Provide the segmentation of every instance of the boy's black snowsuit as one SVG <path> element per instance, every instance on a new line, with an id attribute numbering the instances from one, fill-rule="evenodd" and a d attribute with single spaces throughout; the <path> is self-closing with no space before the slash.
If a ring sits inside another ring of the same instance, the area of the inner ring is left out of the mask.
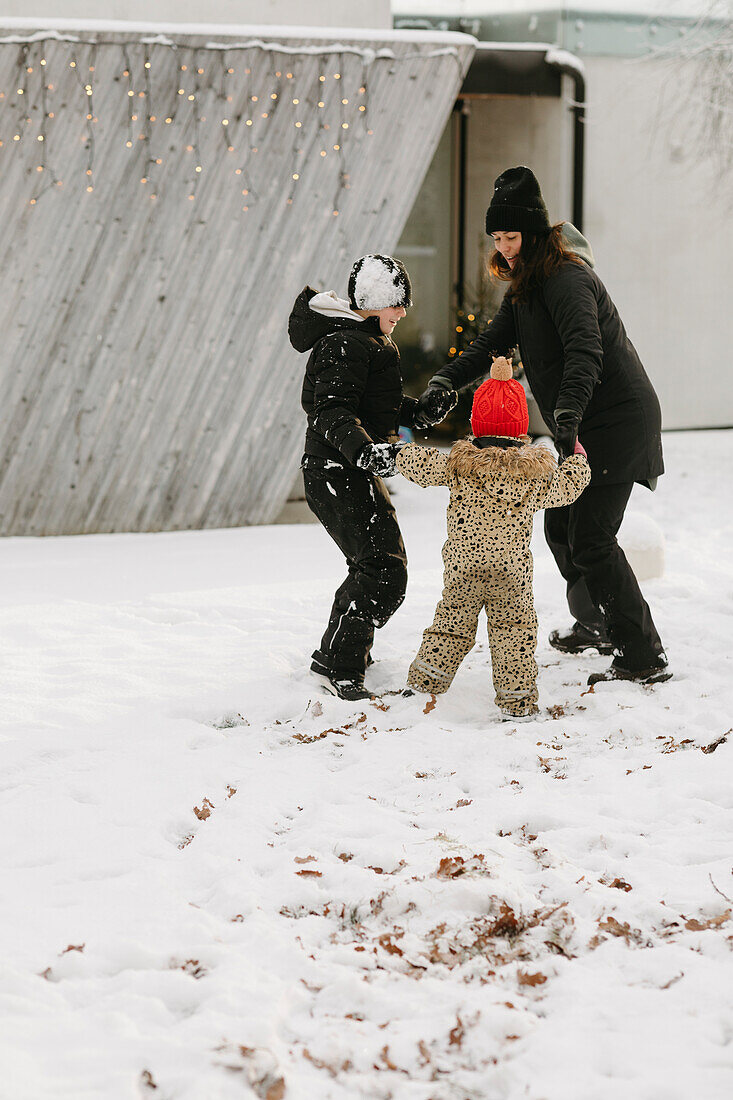
<path id="1" fill-rule="evenodd" d="M 413 425 L 416 400 L 403 395 L 398 350 L 389 337 L 382 335 L 377 317 L 361 318 L 334 295 L 318 294 L 307 286 L 296 300 L 289 321 L 289 338 L 296 351 L 310 351 L 300 400 L 309 420 L 302 463 L 307 503 L 347 559 L 348 575 L 336 592 L 328 625 L 318 649 L 313 655 L 314 662 L 340 678 L 363 677 L 376 627 L 383 626 L 402 603 L 407 583 L 406 553 L 395 513 L 384 481 L 356 467 L 355 460 L 366 443 L 397 442 L 399 424 Z M 316 312 L 309 303 L 315 298 L 329 313 Z"/>

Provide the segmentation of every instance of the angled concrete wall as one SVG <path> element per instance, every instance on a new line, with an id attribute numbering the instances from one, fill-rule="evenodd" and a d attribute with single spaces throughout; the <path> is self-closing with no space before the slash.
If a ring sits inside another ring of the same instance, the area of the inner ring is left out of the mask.
<path id="1" fill-rule="evenodd" d="M 344 290 L 350 261 L 367 250 L 393 250 L 430 162 L 474 47 L 467 37 L 383 33 L 378 38 L 252 40 L 243 28 L 237 37 L 143 34 L 122 29 L 59 35 L 0 31 L 0 219 L 4 228 L 0 250 L 5 289 L 0 301 L 3 370 L 0 382 L 0 534 L 48 534 L 211 527 L 268 522 L 279 513 L 297 469 L 304 427 L 298 399 L 304 361 L 290 349 L 285 331 L 291 302 L 304 283 Z"/>

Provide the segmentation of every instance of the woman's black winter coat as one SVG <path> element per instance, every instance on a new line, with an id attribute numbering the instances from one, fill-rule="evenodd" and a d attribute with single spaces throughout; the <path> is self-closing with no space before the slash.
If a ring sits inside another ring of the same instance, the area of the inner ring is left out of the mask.
<path id="1" fill-rule="evenodd" d="M 309 309 L 309 302 L 316 292 L 307 286 L 296 299 L 289 321 L 289 338 L 294 348 L 301 352 L 310 350 L 302 391 L 301 402 L 308 419 L 304 454 L 352 464 L 366 443 L 397 442 L 399 425 L 413 426 L 416 400 L 403 395 L 398 349 L 390 338 L 381 333 L 378 318 L 373 316 L 362 320 L 346 317 L 329 317 Z"/>
<path id="2" fill-rule="evenodd" d="M 457 390 L 490 371 L 491 355 L 506 355 L 518 344 L 527 379 L 545 423 L 554 432 L 556 415 L 563 409 L 579 420 L 578 437 L 587 451 L 594 485 L 650 481 L 663 473 L 660 408 L 657 396 L 603 283 L 585 262 L 567 261 L 540 286 L 529 291 L 526 301 L 514 303 L 508 290 L 492 323 L 466 350 L 438 372 L 431 381 Z"/>

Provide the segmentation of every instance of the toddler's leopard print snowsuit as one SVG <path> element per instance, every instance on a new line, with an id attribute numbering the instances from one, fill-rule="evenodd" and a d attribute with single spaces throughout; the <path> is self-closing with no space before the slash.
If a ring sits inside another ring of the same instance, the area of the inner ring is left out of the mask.
<path id="1" fill-rule="evenodd" d="M 475 643 L 480 610 L 486 609 L 496 704 L 506 713 L 519 716 L 535 711 L 538 698 L 536 660 L 537 620 L 533 604 L 531 539 L 533 514 L 540 509 L 566 506 L 576 500 L 590 480 L 590 468 L 584 455 L 573 455 L 559 465 L 545 446 L 485 436 L 478 445 L 466 439 L 456 443 L 449 454 L 409 443 L 398 455 L 397 466 L 403 475 L 420 486 L 447 485 L 451 488 L 447 516 L 448 538 L 443 548 L 444 588 L 432 625 L 425 630 L 419 651 L 409 668 L 408 683 L 419 691 L 442 693 L 448 689 L 461 663 Z"/>

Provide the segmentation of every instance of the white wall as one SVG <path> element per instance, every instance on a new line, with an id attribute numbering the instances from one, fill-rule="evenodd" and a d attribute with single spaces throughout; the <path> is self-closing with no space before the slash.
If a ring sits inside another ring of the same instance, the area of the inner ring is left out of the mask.
<path id="1" fill-rule="evenodd" d="M 371 0 L 357 3 L 352 0 L 238 0 L 106 0 L 105 4 L 97 0 L 0 0 L 0 23 L 3 17 L 38 19 L 100 19 L 171 23 L 204 23 L 388 28 L 392 26 L 390 0 Z"/>
<path id="2" fill-rule="evenodd" d="M 593 58 L 586 61 L 589 108 L 587 129 L 586 188 L 586 234 L 592 242 L 600 275 L 619 308 L 626 327 L 660 395 L 665 428 L 733 426 L 733 381 L 730 363 L 733 340 L 733 324 L 731 263 L 733 259 L 733 208 L 730 178 L 716 175 L 714 158 L 701 152 L 696 139 L 700 129 L 698 107 L 687 81 L 696 77 L 672 62 Z"/>

